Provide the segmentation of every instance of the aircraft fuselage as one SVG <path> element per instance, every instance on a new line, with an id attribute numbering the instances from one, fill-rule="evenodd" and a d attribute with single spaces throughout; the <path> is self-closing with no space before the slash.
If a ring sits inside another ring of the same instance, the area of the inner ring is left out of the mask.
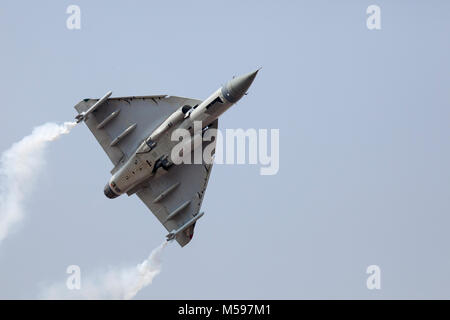
<path id="1" fill-rule="evenodd" d="M 157 173 L 158 170 L 168 170 L 173 164 L 171 157 L 172 148 L 180 141 L 171 141 L 172 133 L 177 129 L 184 129 L 190 132 L 191 136 L 194 132 L 194 123 L 201 123 L 201 127 L 205 128 L 212 123 L 244 95 L 253 81 L 258 71 L 232 79 L 225 85 L 217 90 L 201 103 L 197 106 L 182 106 L 173 113 L 158 126 L 140 145 L 134 153 L 118 171 L 114 173 L 103 191 L 108 198 L 115 198 L 124 193 L 132 194 Z"/>

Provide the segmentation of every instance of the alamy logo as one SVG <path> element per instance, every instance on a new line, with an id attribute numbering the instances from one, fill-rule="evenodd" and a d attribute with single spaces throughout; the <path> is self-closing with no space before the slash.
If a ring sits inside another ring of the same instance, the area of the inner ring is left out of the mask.
<path id="1" fill-rule="evenodd" d="M 371 265 L 367 267 L 366 272 L 366 273 L 371 275 L 366 279 L 366 285 L 369 290 L 373 290 L 375 289 L 380 290 L 381 288 L 381 270 L 379 266 L 377 265 Z"/>
<path id="2" fill-rule="evenodd" d="M 66 13 L 71 15 L 67 18 L 66 23 L 66 27 L 70 30 L 77 30 L 81 29 L 81 10 L 79 6 L 75 5 L 69 5 L 66 10 Z"/>
<path id="3" fill-rule="evenodd" d="M 194 121 L 194 129 L 192 134 L 188 129 L 179 128 L 174 130 L 171 135 L 171 140 L 178 143 L 172 148 L 171 157 L 172 162 L 177 165 L 182 164 L 200 164 L 204 163 L 209 164 L 213 163 L 218 164 L 261 164 L 260 175 L 274 175 L 278 173 L 279 167 L 279 129 L 270 129 L 270 137 L 268 129 L 225 129 L 225 136 L 220 130 L 213 128 L 202 130 L 202 121 Z"/>
<path id="4" fill-rule="evenodd" d="M 81 288 L 81 270 L 79 266 L 77 265 L 71 265 L 67 267 L 66 272 L 66 273 L 71 275 L 66 279 L 66 287 L 70 290 L 80 290 Z"/>
<path id="5" fill-rule="evenodd" d="M 371 5 L 367 8 L 366 13 L 366 14 L 370 15 L 368 16 L 366 21 L 366 25 L 369 30 L 380 30 L 381 28 L 381 10 L 379 6 L 377 5 Z"/>

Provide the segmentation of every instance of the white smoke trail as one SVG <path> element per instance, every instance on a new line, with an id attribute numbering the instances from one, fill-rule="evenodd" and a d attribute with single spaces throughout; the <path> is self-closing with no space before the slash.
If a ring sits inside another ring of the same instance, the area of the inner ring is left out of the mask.
<path id="1" fill-rule="evenodd" d="M 125 291 L 124 299 L 128 300 L 133 298 L 141 289 L 152 283 L 154 277 L 160 273 L 161 269 L 161 258 L 163 249 L 167 246 L 168 242 L 166 240 L 158 247 L 152 251 L 149 257 L 137 266 L 138 276 L 135 283 L 132 287 L 127 288 L 126 293 Z"/>
<path id="2" fill-rule="evenodd" d="M 48 123 L 34 128 L 32 133 L 13 145 L 0 155 L 0 243 L 7 237 L 12 230 L 24 217 L 24 200 L 28 193 L 32 190 L 34 182 L 45 162 L 44 151 L 47 144 L 64 134 L 68 134 L 76 124 L 75 122 L 66 122 L 61 125 L 53 123 Z M 165 242 L 151 252 L 150 256 L 140 264 L 133 268 L 111 269 L 94 277 L 83 279 L 82 289 L 71 291 L 64 285 L 56 284 L 45 289 L 42 294 L 42 298 L 59 299 L 71 298 L 92 299 L 103 299 L 107 298 L 118 299 L 131 299 L 143 288 L 152 283 L 154 277 L 161 272 L 161 255 L 168 242 Z"/>
<path id="3" fill-rule="evenodd" d="M 81 275 L 81 288 L 78 290 L 69 290 L 65 283 L 57 283 L 46 287 L 41 291 L 40 298 L 45 299 L 131 299 L 143 288 L 151 284 L 156 275 L 160 274 L 162 262 L 161 259 L 164 247 L 169 243 L 166 241 L 154 249 L 146 260 L 134 267 L 120 268 L 115 268 L 89 276 Z"/>
<path id="4" fill-rule="evenodd" d="M 68 134 L 76 124 L 75 122 L 66 122 L 61 125 L 53 123 L 48 123 L 34 128 L 32 133 L 13 145 L 1 155 L 0 160 L 0 243 L 7 237 L 13 227 L 24 218 L 24 210 L 23 206 L 25 197 L 32 189 L 34 181 L 45 162 L 43 152 L 48 142 L 53 141 L 63 134 Z"/>

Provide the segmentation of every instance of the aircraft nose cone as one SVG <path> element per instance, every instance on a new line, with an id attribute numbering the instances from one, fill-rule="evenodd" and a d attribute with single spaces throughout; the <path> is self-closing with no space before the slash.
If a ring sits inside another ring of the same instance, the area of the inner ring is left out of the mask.
<path id="1" fill-rule="evenodd" d="M 231 80 L 226 85 L 222 87 L 222 93 L 228 101 L 233 103 L 238 101 L 247 91 L 250 86 L 254 80 L 259 70 L 259 69 L 255 71 L 247 74 L 242 75 Z"/>

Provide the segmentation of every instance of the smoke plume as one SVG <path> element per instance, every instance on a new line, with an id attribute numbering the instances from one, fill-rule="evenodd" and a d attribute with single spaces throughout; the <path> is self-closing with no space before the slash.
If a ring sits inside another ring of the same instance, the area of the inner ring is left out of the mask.
<path id="1" fill-rule="evenodd" d="M 66 122 L 61 125 L 53 123 L 48 123 L 34 128 L 31 134 L 18 141 L 0 155 L 0 243 L 9 235 L 14 228 L 24 217 L 24 203 L 27 195 L 31 192 L 37 177 L 45 164 L 44 151 L 49 142 L 53 141 L 64 134 L 68 134 L 76 124 L 75 122 Z M 150 256 L 140 264 L 135 267 L 121 268 L 112 268 L 94 276 L 82 277 L 82 286 L 80 290 L 69 290 L 65 283 L 52 285 L 44 289 L 41 294 L 42 298 L 55 299 L 68 299 L 72 298 L 87 299 L 132 299 L 141 289 L 150 284 L 161 269 L 161 255 L 168 242 L 165 241 L 151 252 Z"/>
<path id="2" fill-rule="evenodd" d="M 9 235 L 13 227 L 17 225 L 24 217 L 24 201 L 26 196 L 31 190 L 38 175 L 44 164 L 44 149 L 49 142 L 53 141 L 63 134 L 68 134 L 76 124 L 75 122 L 66 122 L 61 125 L 53 123 L 48 123 L 34 128 L 31 134 L 25 137 L 21 141 L 15 143 L 7 150 L 1 154 L 0 159 L 0 243 Z"/>
<path id="3" fill-rule="evenodd" d="M 46 287 L 41 291 L 40 298 L 45 299 L 131 299 L 143 288 L 151 284 L 156 275 L 160 274 L 161 268 L 161 257 L 164 249 L 169 242 L 166 241 L 154 249 L 146 260 L 134 267 L 118 268 L 111 268 L 108 270 L 87 276 L 83 274 L 81 269 L 80 282 L 80 290 L 74 289 L 70 290 L 64 282 L 54 284 Z"/>

